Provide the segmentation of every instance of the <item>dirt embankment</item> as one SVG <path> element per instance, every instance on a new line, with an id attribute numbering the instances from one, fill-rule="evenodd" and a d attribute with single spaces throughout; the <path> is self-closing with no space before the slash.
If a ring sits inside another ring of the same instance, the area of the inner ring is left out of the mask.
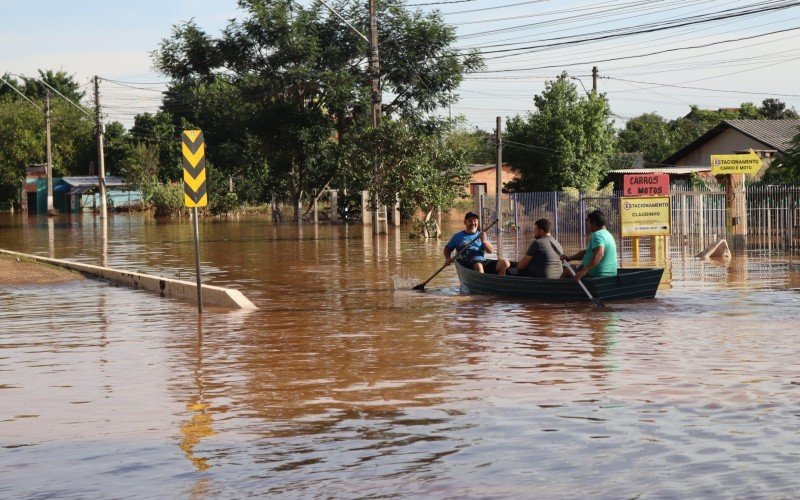
<path id="1" fill-rule="evenodd" d="M 73 271 L 43 264 L 29 261 L 6 255 L 0 255 L 0 287 L 30 285 L 43 285 L 63 283 L 72 281 L 85 279 L 81 274 Z"/>

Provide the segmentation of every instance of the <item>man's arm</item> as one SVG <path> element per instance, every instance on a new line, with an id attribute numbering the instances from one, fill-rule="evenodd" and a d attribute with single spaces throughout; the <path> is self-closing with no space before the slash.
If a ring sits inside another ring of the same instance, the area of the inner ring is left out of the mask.
<path id="1" fill-rule="evenodd" d="M 491 243 L 486 236 L 485 232 L 481 232 L 480 235 L 480 240 L 483 245 L 484 248 L 487 253 L 494 253 L 494 251 L 493 247 Z"/>
<path id="2" fill-rule="evenodd" d="M 596 266 L 600 263 L 604 255 L 604 246 L 596 246 L 593 251 L 593 256 L 589 263 L 583 268 L 579 271 L 577 271 L 575 277 L 575 281 L 577 281 L 587 274 L 587 272 Z"/>
<path id="3" fill-rule="evenodd" d="M 563 261 L 567 261 L 582 260 L 584 256 L 586 251 L 585 250 L 581 250 L 570 256 L 565 255 L 567 254 L 563 254 L 562 253 L 561 258 Z"/>
<path id="4" fill-rule="evenodd" d="M 445 257 L 445 265 L 448 266 L 452 264 L 452 256 L 451 258 L 452 250 L 448 246 L 444 246 L 443 252 Z"/>

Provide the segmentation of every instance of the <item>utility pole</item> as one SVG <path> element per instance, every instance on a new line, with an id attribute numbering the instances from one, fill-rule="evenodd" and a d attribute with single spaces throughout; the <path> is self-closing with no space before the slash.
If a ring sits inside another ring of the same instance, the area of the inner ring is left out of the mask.
<path id="1" fill-rule="evenodd" d="M 380 84 L 380 75 L 376 7 L 376 0 L 369 0 L 368 9 L 369 7 L 370 30 L 369 37 L 370 49 L 369 70 L 371 81 L 371 99 L 372 103 L 371 108 L 372 127 L 377 128 L 379 124 L 381 112 L 382 100 Z M 379 219 L 379 210 L 377 194 L 374 194 L 372 200 L 374 207 L 372 214 L 373 234 L 381 234 L 381 229 Z M 377 157 L 373 157 L 373 181 L 377 190 L 379 180 L 379 171 Z"/>
<path id="2" fill-rule="evenodd" d="M 50 90 L 47 88 L 45 98 L 45 114 L 46 136 L 47 188 L 47 207 L 46 212 L 48 216 L 56 214 L 54 206 L 53 191 L 53 177 L 52 173 L 53 169 L 51 139 L 51 120 L 50 97 Z"/>
<path id="3" fill-rule="evenodd" d="M 99 77 L 95 75 L 94 80 L 95 106 L 96 134 L 97 137 L 98 177 L 100 204 L 100 216 L 102 220 L 107 218 L 106 196 L 105 177 L 104 154 L 104 126 L 101 113 L 99 91 Z"/>
<path id="4" fill-rule="evenodd" d="M 496 218 L 498 221 L 498 232 L 502 226 L 501 198 L 502 190 L 502 119 L 499 115 L 496 119 L 496 137 L 497 147 L 496 170 Z M 484 228 L 488 221 L 483 221 Z"/>
<path id="5" fill-rule="evenodd" d="M 597 93 L 597 85 L 598 73 L 598 69 L 595 65 L 592 70 L 592 78 L 593 86 L 592 84 L 593 92 L 593 93 Z"/>

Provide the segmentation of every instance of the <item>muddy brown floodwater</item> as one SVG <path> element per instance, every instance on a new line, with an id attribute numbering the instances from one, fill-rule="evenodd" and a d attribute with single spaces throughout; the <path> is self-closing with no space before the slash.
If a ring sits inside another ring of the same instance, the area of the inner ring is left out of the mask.
<path id="1" fill-rule="evenodd" d="M 727 263 L 699 261 L 674 247 L 668 277 L 655 299 L 611 304 L 601 310 L 586 303 L 547 303 L 461 293 L 453 269 L 444 270 L 420 294 L 409 289 L 440 268 L 442 242 L 410 239 L 405 228 L 375 238 L 359 225 L 275 226 L 262 218 L 201 222 L 203 282 L 238 288 L 260 308 L 247 313 L 207 308 L 200 323 L 194 306 L 89 279 L 0 285 L 0 498 L 44 498 L 241 497 L 271 495 L 295 497 L 599 497 L 603 498 L 794 497 L 800 489 L 800 268 L 792 255 L 751 253 Z M 0 214 L 0 248 L 194 280 L 194 249 L 191 221 L 160 222 L 140 215 L 111 216 L 105 230 L 93 216 L 51 219 Z M 528 243 L 505 234 L 502 252 L 514 258 Z"/>

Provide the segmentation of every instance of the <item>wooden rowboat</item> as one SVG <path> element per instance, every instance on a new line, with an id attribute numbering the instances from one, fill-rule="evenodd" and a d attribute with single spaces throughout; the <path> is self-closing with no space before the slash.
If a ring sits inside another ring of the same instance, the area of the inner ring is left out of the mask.
<path id="1" fill-rule="evenodd" d="M 503 276 L 479 273 L 456 262 L 455 266 L 462 286 L 471 292 L 535 298 L 556 301 L 585 301 L 589 298 L 576 282 L 571 279 L 553 279 L 516 276 Z M 604 301 L 612 301 L 649 298 L 654 298 L 663 275 L 664 268 L 633 268 L 629 269 L 619 269 L 616 276 L 581 279 L 593 296 Z"/>

